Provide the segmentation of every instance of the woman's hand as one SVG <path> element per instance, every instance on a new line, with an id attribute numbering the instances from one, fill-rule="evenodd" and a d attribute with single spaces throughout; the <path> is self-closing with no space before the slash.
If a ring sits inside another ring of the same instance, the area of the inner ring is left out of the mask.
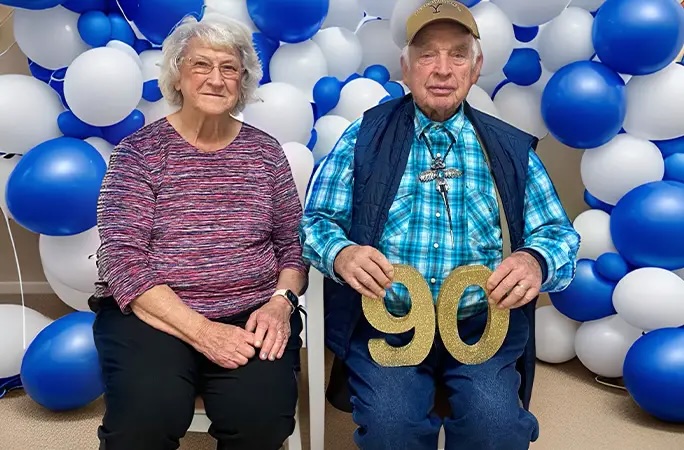
<path id="1" fill-rule="evenodd" d="M 198 341 L 197 349 L 206 356 L 209 360 L 222 367 L 230 369 L 234 369 L 246 365 L 249 359 L 255 356 L 256 352 L 254 344 L 255 340 L 255 334 L 239 327 L 212 321 L 207 321 L 200 334 Z"/>
<path id="2" fill-rule="evenodd" d="M 283 356 L 286 347 L 290 336 L 290 318 L 292 310 L 292 306 L 288 299 L 281 296 L 275 296 L 263 306 L 251 314 L 246 324 L 245 329 L 250 332 L 254 332 L 255 339 L 254 346 L 261 349 L 260 354 L 260 358 L 264 360 L 268 358 L 272 361 Z"/>

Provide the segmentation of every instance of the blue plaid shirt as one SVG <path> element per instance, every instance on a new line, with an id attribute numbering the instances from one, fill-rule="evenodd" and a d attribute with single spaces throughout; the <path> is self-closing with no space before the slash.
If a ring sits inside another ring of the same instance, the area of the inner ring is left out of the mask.
<path id="1" fill-rule="evenodd" d="M 472 125 L 461 110 L 445 122 L 433 122 L 416 107 L 415 133 L 406 168 L 388 216 L 378 249 L 393 264 L 407 264 L 416 268 L 426 279 L 436 303 L 441 285 L 452 270 L 460 266 L 483 264 L 493 270 L 502 262 L 502 240 L 498 206 L 493 179 Z M 357 119 L 345 132 L 334 149 L 321 164 L 314 175 L 307 201 L 301 228 L 304 259 L 324 274 L 343 284 L 334 271 L 334 260 L 339 251 L 353 243 L 347 237 L 351 225 L 354 149 L 361 119 Z M 542 291 L 551 292 L 564 289 L 574 277 L 575 259 L 579 244 L 579 236 L 572 227 L 555 192 L 553 185 L 535 152 L 530 150 L 525 206 L 525 247 L 535 250 L 546 260 L 548 268 L 547 279 L 543 280 Z M 423 183 L 417 178 L 420 173 L 430 169 L 433 152 L 434 157 L 444 157 L 447 168 L 462 170 L 461 176 L 449 179 L 448 202 L 450 206 L 454 241 L 452 245 L 447 209 L 434 181 Z M 464 294 L 458 309 L 459 318 L 470 317 L 486 308 L 485 293 L 477 287 L 469 287 Z M 384 299 L 390 313 L 401 316 L 407 313 L 410 307 L 410 299 L 406 287 L 395 283 Z"/>

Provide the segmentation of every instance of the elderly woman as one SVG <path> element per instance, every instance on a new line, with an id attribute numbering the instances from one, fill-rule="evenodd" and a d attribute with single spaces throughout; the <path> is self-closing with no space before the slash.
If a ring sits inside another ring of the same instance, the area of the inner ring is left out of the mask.
<path id="1" fill-rule="evenodd" d="M 307 277 L 297 233 L 302 211 L 290 168 L 279 142 L 267 134 L 234 118 L 252 97 L 262 73 L 249 33 L 241 24 L 230 21 L 198 22 L 192 19 L 179 25 L 164 42 L 162 71 L 159 82 L 166 99 L 181 110 L 146 126 L 121 142 L 113 152 L 98 204 L 98 222 L 102 246 L 98 252 L 99 281 L 92 308 L 97 314 L 93 332 L 100 357 L 105 388 L 106 412 L 98 432 L 102 448 L 109 450 L 175 450 L 191 423 L 196 396 L 201 396 L 219 449 L 278 449 L 293 431 L 297 392 L 296 382 L 302 325 L 297 298 L 305 289 Z"/>

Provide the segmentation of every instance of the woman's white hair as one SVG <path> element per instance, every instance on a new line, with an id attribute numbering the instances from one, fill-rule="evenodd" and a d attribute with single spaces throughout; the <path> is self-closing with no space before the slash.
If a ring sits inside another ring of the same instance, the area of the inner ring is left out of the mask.
<path id="1" fill-rule="evenodd" d="M 214 16 L 198 22 L 196 18 L 190 16 L 181 22 L 164 41 L 162 47 L 163 58 L 158 83 L 162 93 L 167 102 L 175 106 L 181 106 L 183 102 L 182 93 L 175 88 L 180 76 L 180 66 L 189 44 L 193 38 L 197 38 L 204 44 L 214 49 L 227 50 L 234 52 L 241 62 L 243 70 L 237 104 L 232 114 L 240 113 L 250 101 L 254 100 L 255 92 L 263 75 L 263 71 L 257 54 L 253 46 L 251 34 L 244 24 L 232 19 Z"/>

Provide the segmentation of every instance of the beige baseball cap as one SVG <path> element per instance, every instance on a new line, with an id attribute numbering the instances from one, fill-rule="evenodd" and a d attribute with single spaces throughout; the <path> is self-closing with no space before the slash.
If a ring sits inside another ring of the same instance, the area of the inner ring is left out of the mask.
<path id="1" fill-rule="evenodd" d="M 409 18 L 406 23 L 407 39 L 407 43 L 410 44 L 421 29 L 431 23 L 442 20 L 450 20 L 462 25 L 467 29 L 478 39 L 480 38 L 477 24 L 469 9 L 463 4 L 453 0 L 430 0 L 415 11 Z"/>

